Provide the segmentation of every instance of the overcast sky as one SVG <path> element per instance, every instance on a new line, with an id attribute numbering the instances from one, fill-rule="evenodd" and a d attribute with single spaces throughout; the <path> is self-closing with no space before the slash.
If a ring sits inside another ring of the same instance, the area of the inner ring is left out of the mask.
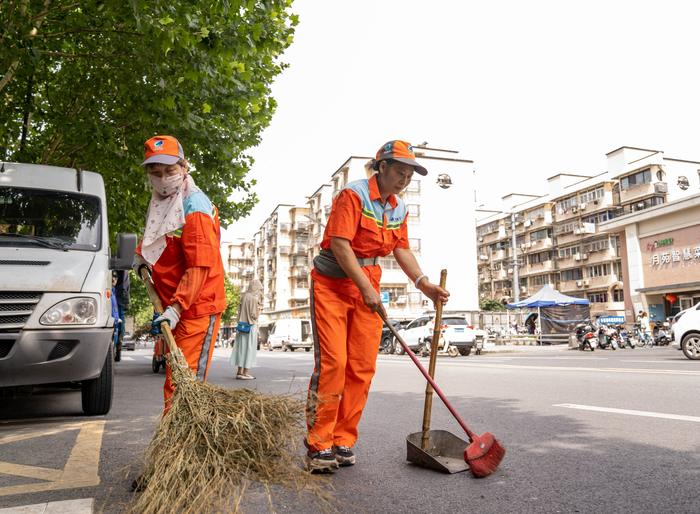
<path id="1" fill-rule="evenodd" d="M 402 139 L 460 151 L 461 157 L 475 161 L 479 202 L 491 203 L 511 191 L 541 193 L 547 177 L 560 172 L 598 173 L 605 170 L 605 153 L 624 145 L 658 149 L 675 158 L 700 160 L 698 53 L 700 38 L 694 1 L 529 1 L 296 0 L 293 9 L 300 17 L 294 42 L 282 59 L 290 65 L 277 79 L 272 89 L 279 106 L 259 146 L 251 151 L 256 160 L 252 171 L 260 201 L 249 217 L 230 226 L 225 238 L 250 238 L 278 203 L 301 203 L 351 155 L 371 155 L 388 139 Z"/>

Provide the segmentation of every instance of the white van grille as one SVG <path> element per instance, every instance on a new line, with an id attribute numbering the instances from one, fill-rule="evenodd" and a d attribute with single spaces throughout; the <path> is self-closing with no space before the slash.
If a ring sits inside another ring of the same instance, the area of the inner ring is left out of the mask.
<path id="1" fill-rule="evenodd" d="M 0 292 L 0 331 L 17 331 L 23 328 L 41 298 L 41 293 L 29 292 Z"/>

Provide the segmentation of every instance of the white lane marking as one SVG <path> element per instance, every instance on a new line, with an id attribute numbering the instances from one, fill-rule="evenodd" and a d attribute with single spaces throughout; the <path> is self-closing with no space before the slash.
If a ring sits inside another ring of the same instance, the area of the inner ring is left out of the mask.
<path id="1" fill-rule="evenodd" d="M 0 514 L 92 514 L 94 498 L 76 500 L 58 501 L 13 507 L 0 509 Z"/>
<path id="2" fill-rule="evenodd" d="M 629 359 L 631 360 L 626 360 L 623 362 L 646 363 L 655 363 L 668 364 L 671 362 L 675 364 L 683 363 L 684 364 L 695 364 L 691 362 L 693 361 L 687 360 L 675 359 L 671 359 L 663 361 L 657 360 L 633 360 Z"/>
<path id="3" fill-rule="evenodd" d="M 669 375 L 677 375 L 700 376 L 700 371 L 686 370 L 656 369 L 626 368 L 601 368 L 585 367 L 545 366 L 502 364 L 494 364 L 470 362 L 447 362 L 438 362 L 438 367 L 454 367 L 504 369 L 519 369 L 534 370 L 578 372 L 582 371 L 587 372 L 622 373 L 656 374 Z M 410 360 L 391 359 L 383 362 L 395 364 L 413 364 Z"/>
<path id="4" fill-rule="evenodd" d="M 670 414 L 647 411 L 611 408 L 572 404 L 556 404 L 552 406 L 558 407 L 581 410 L 619 414 L 635 416 L 658 418 L 693 422 L 700 423 L 700 417 L 683 415 Z"/>

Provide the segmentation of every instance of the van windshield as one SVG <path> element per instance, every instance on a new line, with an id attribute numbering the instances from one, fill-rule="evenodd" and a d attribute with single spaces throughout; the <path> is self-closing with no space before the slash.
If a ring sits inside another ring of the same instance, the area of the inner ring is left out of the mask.
<path id="1" fill-rule="evenodd" d="M 101 246 L 101 227 L 100 198 L 93 196 L 66 192 L 12 187 L 0 187 L 0 246 L 38 246 L 56 248 L 95 251 Z"/>

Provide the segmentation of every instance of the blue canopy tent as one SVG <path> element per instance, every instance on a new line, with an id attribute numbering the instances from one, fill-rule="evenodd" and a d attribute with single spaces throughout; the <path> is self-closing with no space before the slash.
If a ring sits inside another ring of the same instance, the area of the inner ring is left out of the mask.
<path id="1" fill-rule="evenodd" d="M 575 325 L 590 319 L 590 302 L 586 299 L 568 296 L 557 291 L 549 285 L 545 285 L 537 292 L 525 300 L 507 304 L 507 308 L 512 309 L 524 308 L 529 309 L 537 309 L 537 319 L 540 335 L 540 342 L 546 340 L 553 342 L 563 339 L 562 335 L 571 333 Z"/>

